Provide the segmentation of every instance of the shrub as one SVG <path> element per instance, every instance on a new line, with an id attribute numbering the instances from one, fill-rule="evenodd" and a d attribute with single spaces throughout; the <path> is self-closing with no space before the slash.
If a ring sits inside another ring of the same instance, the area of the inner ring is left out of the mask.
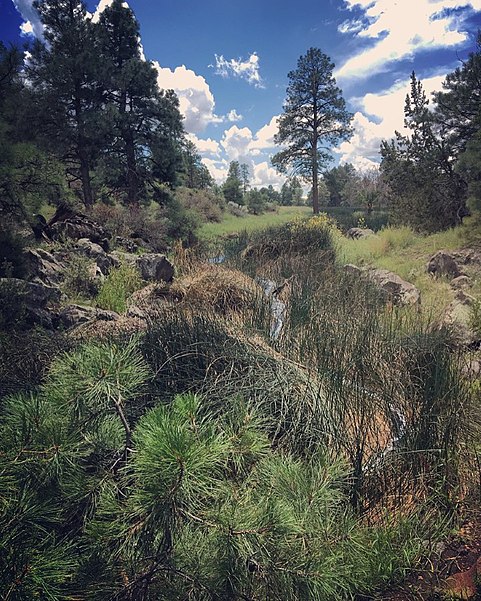
<path id="1" fill-rule="evenodd" d="M 222 210 L 224 203 L 223 198 L 214 194 L 211 190 L 196 190 L 183 187 L 178 187 L 175 192 L 175 197 L 183 208 L 187 210 L 195 212 L 201 222 L 220 222 L 222 219 Z"/>
<path id="2" fill-rule="evenodd" d="M 130 295 L 137 290 L 142 287 L 142 281 L 140 275 L 136 269 L 126 264 L 124 264 L 119 267 L 111 270 L 111 271 L 102 284 L 96 299 L 96 305 L 101 309 L 114 311 L 120 313 L 126 312 L 127 304 L 127 300 Z"/>
<path id="3" fill-rule="evenodd" d="M 12 277 L 21 278 L 25 272 L 25 267 L 23 254 L 25 243 L 18 231 L 18 228 L 12 220 L 6 219 L 0 225 L 0 277 Z"/>
<path id="4" fill-rule="evenodd" d="M 70 257 L 64 272 L 63 290 L 68 297 L 92 298 L 98 293 L 98 283 L 95 277 L 95 263 L 85 257 L 75 254 Z"/>

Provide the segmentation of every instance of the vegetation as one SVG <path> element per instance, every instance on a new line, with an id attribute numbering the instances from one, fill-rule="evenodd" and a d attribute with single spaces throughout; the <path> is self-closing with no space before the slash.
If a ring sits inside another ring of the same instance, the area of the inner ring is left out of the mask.
<path id="1" fill-rule="evenodd" d="M 347 112 L 341 90 L 336 87 L 332 73 L 334 66 L 327 55 L 323 54 L 319 49 L 312 48 L 304 55 L 299 58 L 296 70 L 289 72 L 288 77 L 290 82 L 286 92 L 287 96 L 283 113 L 279 119 L 279 130 L 275 137 L 276 143 L 287 145 L 286 149 L 279 152 L 273 157 L 272 162 L 282 173 L 289 167 L 312 184 L 313 214 L 319 213 L 318 176 L 330 159 L 330 155 L 325 149 L 327 144 L 334 145 L 351 135 L 350 124 L 353 115 Z"/>

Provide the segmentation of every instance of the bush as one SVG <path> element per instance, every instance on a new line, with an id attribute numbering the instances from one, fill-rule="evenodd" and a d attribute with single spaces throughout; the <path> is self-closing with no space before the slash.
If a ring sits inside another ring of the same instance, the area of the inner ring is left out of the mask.
<path id="1" fill-rule="evenodd" d="M 134 267 L 124 264 L 118 268 L 112 269 L 102 284 L 99 292 L 96 298 L 96 305 L 101 309 L 114 311 L 120 313 L 125 312 L 127 307 L 127 298 L 134 292 L 142 287 L 142 280 L 139 273 Z"/>
<path id="2" fill-rule="evenodd" d="M 98 292 L 98 283 L 95 277 L 95 263 L 86 257 L 75 254 L 70 257 L 66 265 L 64 272 L 63 290 L 67 296 L 75 298 L 78 297 L 85 299 L 93 298 Z"/>
<path id="3" fill-rule="evenodd" d="M 192 211 L 198 215 L 199 221 L 204 222 L 220 222 L 222 219 L 222 210 L 224 203 L 224 199 L 216 195 L 212 191 L 206 190 L 195 190 L 183 187 L 178 187 L 175 192 L 175 197 L 182 207 L 188 211 Z"/>
<path id="4" fill-rule="evenodd" d="M 20 234 L 17 227 L 13 221 L 7 219 L 0 224 L 0 277 L 9 277 L 22 278 L 25 272 L 25 263 L 23 257 L 25 243 Z"/>

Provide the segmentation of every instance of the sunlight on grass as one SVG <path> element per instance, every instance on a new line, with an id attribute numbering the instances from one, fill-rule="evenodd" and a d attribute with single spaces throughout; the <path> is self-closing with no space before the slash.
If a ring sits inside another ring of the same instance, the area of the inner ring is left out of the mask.
<path id="1" fill-rule="evenodd" d="M 238 217 L 226 213 L 221 223 L 207 223 L 202 226 L 199 231 L 199 237 L 203 239 L 210 239 L 234 232 L 259 230 L 274 225 L 280 225 L 300 217 L 309 217 L 312 213 L 312 208 L 305 206 L 295 206 L 291 207 L 279 207 L 278 213 L 267 213 L 258 216 L 252 215 L 247 215 L 244 217 Z"/>

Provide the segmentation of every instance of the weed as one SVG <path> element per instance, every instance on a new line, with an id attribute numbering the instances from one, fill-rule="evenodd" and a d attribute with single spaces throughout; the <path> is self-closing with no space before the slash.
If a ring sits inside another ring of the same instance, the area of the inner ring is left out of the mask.
<path id="1" fill-rule="evenodd" d="M 130 295 L 137 290 L 142 287 L 142 281 L 140 275 L 136 269 L 126 264 L 124 264 L 119 267 L 111 270 L 111 271 L 102 284 L 98 294 L 95 300 L 97 306 L 102 309 L 114 311 L 120 313 L 125 312 L 127 307 L 127 300 Z"/>

